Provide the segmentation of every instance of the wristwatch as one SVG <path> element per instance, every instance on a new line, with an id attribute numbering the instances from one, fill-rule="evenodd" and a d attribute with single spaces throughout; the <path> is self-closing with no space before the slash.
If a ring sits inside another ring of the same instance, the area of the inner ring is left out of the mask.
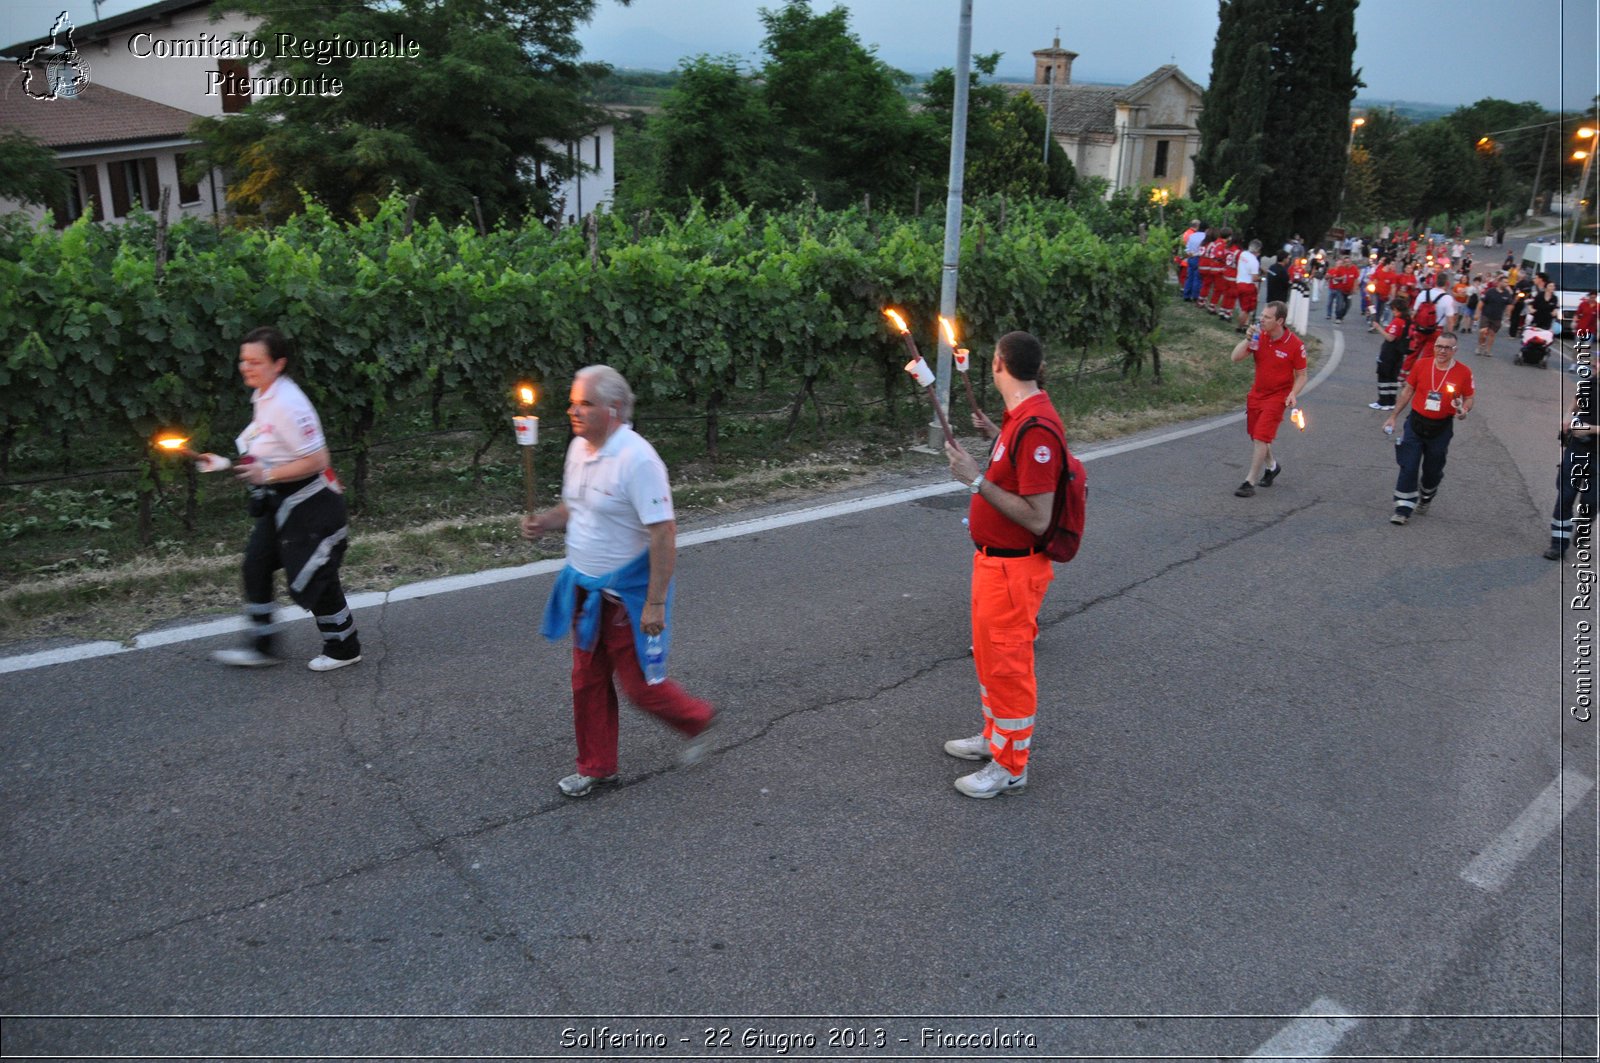
<path id="1" fill-rule="evenodd" d="M 984 475 L 980 472 L 970 485 L 970 490 L 972 495 L 979 495 L 981 486 L 984 481 Z"/>

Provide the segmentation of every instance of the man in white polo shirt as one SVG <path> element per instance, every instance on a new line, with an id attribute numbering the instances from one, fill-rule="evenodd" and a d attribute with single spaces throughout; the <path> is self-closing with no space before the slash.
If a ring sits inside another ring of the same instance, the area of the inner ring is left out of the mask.
<path id="1" fill-rule="evenodd" d="M 522 536 L 530 540 L 547 531 L 566 530 L 567 564 L 556 579 L 540 630 L 552 642 L 573 633 L 573 704 L 578 753 L 575 773 L 559 780 L 562 793 L 577 798 L 618 779 L 618 702 L 614 678 L 630 701 L 691 739 L 682 760 L 698 760 L 715 711 L 665 676 L 670 630 L 676 527 L 667 470 L 654 449 L 631 426 L 634 397 L 625 379 L 610 366 L 596 365 L 579 370 L 572 385 L 568 414 L 574 436 L 566 456 L 561 502 L 550 510 L 522 518 Z"/>

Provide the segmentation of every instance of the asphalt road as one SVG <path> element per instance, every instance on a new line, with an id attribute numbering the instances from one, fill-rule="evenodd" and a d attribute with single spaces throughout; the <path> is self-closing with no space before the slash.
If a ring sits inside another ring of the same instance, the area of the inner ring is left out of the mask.
<path id="1" fill-rule="evenodd" d="M 711 757 L 691 770 L 675 766 L 678 740 L 636 712 L 623 716 L 623 785 L 577 802 L 555 791 L 572 764 L 566 650 L 534 635 L 549 575 L 391 604 L 357 614 L 368 661 L 338 673 L 221 671 L 206 659 L 222 637 L 0 675 L 0 1009 L 6 1055 L 685 1057 L 757 1058 L 1557 1055 L 1595 1050 L 1596 728 L 1569 715 L 1575 570 L 1543 559 L 1567 375 L 1476 358 L 1480 404 L 1459 427 L 1434 511 L 1399 529 L 1386 522 L 1396 465 L 1370 402 L 1376 342 L 1351 319 L 1336 371 L 1306 399 L 1310 430 L 1281 438 L 1282 478 L 1250 500 L 1233 497 L 1250 451 L 1240 422 L 1090 461 L 1090 530 L 1078 561 L 1056 569 L 1038 646 L 1042 702 L 1027 793 L 984 803 L 960 797 L 941 741 L 979 729 L 966 616 L 965 495 L 950 493 L 682 549 L 673 670 L 722 711 Z M 292 636 L 299 656 L 317 652 L 309 621 Z"/>

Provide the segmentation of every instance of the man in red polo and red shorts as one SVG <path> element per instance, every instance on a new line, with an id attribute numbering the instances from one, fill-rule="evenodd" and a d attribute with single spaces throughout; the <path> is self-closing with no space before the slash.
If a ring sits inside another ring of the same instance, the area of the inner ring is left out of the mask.
<path id="1" fill-rule="evenodd" d="M 1235 363 L 1251 357 L 1255 365 L 1254 383 L 1247 397 L 1247 430 L 1253 445 L 1251 464 L 1247 478 L 1234 493 L 1240 497 L 1254 496 L 1257 486 L 1270 486 L 1282 469 L 1271 453 L 1271 445 L 1286 412 L 1295 405 L 1307 379 L 1307 363 L 1304 344 L 1286 325 L 1287 306 L 1276 299 L 1262 307 L 1261 324 L 1235 346 L 1231 358 Z"/>

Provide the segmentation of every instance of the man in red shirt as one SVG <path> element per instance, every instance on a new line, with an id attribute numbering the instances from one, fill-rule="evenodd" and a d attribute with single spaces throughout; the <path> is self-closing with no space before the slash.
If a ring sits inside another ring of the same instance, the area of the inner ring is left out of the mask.
<path id="1" fill-rule="evenodd" d="M 1240 497 L 1253 496 L 1257 486 L 1270 486 L 1282 470 L 1271 451 L 1271 444 L 1286 412 L 1295 405 L 1307 379 L 1307 363 L 1304 344 L 1286 325 L 1287 306 L 1281 301 L 1272 301 L 1263 306 L 1260 325 L 1233 348 L 1232 361 L 1239 362 L 1250 356 L 1255 364 L 1254 384 L 1247 396 L 1247 430 L 1252 443 L 1252 460 L 1247 478 L 1234 493 Z"/>
<path id="2" fill-rule="evenodd" d="M 1371 276 L 1371 280 L 1376 307 L 1376 313 L 1373 325 L 1375 331 L 1382 328 L 1387 323 L 1387 316 L 1399 274 L 1394 269 L 1391 259 L 1386 258 L 1379 261 Z"/>
<path id="3" fill-rule="evenodd" d="M 1348 310 L 1351 295 L 1355 290 L 1360 271 L 1347 254 L 1340 254 L 1336 264 L 1328 271 L 1329 298 L 1325 315 L 1342 322 Z"/>
<path id="4" fill-rule="evenodd" d="M 984 767 L 955 781 L 958 791 L 979 799 L 1018 792 L 1027 785 L 1027 764 L 1037 705 L 1034 651 L 1038 613 L 1053 575 L 1053 563 L 1037 544 L 1052 520 L 1056 488 L 1065 467 L 1064 430 L 1057 412 L 1039 384 L 1044 350 L 1029 332 L 1011 332 L 998 340 L 991 367 L 995 387 L 1007 406 L 997 442 L 985 469 L 959 446 L 945 445 L 952 474 L 972 490 L 967 523 L 975 546 L 971 590 L 972 644 L 984 718 L 982 733 L 944 743 L 945 752 L 960 759 L 990 761 Z M 1020 430 L 1033 417 L 1044 423 Z"/>
<path id="5" fill-rule="evenodd" d="M 1384 422 L 1384 432 L 1392 433 L 1400 410 L 1409 410 L 1402 438 L 1395 451 L 1400 470 L 1394 492 L 1393 524 L 1405 525 L 1414 513 L 1425 513 L 1440 486 L 1455 419 L 1463 419 L 1474 405 L 1474 385 L 1470 368 L 1456 360 L 1457 338 L 1448 332 L 1435 340 L 1431 359 L 1417 361 L 1400 393 L 1397 408 Z"/>

